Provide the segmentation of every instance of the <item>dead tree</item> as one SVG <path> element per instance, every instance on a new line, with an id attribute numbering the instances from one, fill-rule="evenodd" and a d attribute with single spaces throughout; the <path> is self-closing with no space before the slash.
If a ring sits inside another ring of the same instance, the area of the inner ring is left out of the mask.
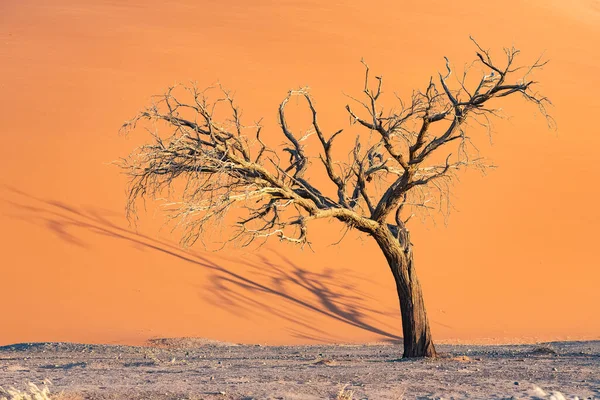
<path id="1" fill-rule="evenodd" d="M 237 221 L 228 239 L 244 246 L 272 237 L 301 245 L 307 244 L 310 221 L 321 219 L 334 219 L 373 238 L 385 256 L 395 281 L 401 309 L 405 357 L 435 357 L 436 353 L 414 263 L 413 249 L 407 225 L 412 216 L 422 211 L 448 209 L 450 185 L 457 172 L 469 167 L 484 169 L 490 166 L 477 152 L 465 130 L 478 124 L 490 128 L 490 117 L 498 116 L 498 110 L 491 107 L 496 100 L 513 95 L 521 95 L 526 101 L 534 103 L 550 122 L 545 107 L 550 101 L 535 91 L 531 73 L 545 65 L 540 59 L 526 67 L 514 66 L 520 50 L 505 47 L 502 63 L 495 63 L 490 53 L 474 41 L 477 59 L 459 77 L 451 80 L 453 69 L 446 57 L 445 72 L 431 78 L 424 91 L 414 91 L 407 103 L 399 99 L 395 109 L 385 110 L 380 104 L 382 77 L 371 77 L 369 67 L 365 64 L 364 87 L 360 98 L 350 98 L 357 107 L 345 106 L 350 118 L 365 133 L 359 133 L 346 160 L 335 160 L 332 148 L 343 129 L 330 133 L 322 131 L 314 101 L 307 88 L 290 91 L 280 104 L 277 113 L 281 133 L 286 143 L 285 147 L 268 146 L 261 136 L 262 126 L 258 123 L 249 126 L 242 123 L 240 111 L 231 94 L 220 87 L 199 91 L 195 85 L 170 88 L 122 128 L 127 132 L 145 120 L 152 141 L 138 148 L 119 164 L 130 178 L 127 208 L 129 217 L 135 218 L 138 201 L 149 197 L 155 199 L 166 197 L 168 214 L 183 228 L 182 244 L 191 245 L 225 217 L 232 214 Z M 310 128 L 302 137 L 293 131 L 286 119 L 286 108 L 293 97 L 305 101 L 311 117 Z M 329 184 L 316 188 L 309 176 L 321 174 Z M 317 144 L 316 154 L 307 153 L 310 141 Z M 474 77 L 472 71 L 477 67 L 481 75 Z M 228 110 L 227 116 L 222 114 L 223 106 Z M 211 97 L 216 90 L 218 98 Z"/>

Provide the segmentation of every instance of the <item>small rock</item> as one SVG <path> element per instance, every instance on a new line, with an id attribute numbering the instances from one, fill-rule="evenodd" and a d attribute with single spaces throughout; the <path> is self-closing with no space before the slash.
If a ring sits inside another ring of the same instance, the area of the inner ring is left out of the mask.
<path id="1" fill-rule="evenodd" d="M 552 370 L 553 371 L 557 372 L 559 370 L 555 367 L 553 367 Z"/>

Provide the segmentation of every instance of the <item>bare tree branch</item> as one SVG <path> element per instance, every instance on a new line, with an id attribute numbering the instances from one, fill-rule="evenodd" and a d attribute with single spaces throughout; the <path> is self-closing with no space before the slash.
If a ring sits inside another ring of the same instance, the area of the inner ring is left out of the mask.
<path id="1" fill-rule="evenodd" d="M 491 118 L 499 115 L 489 104 L 516 93 L 536 105 L 549 123 L 554 124 L 546 109 L 550 101 L 533 89 L 537 83 L 530 76 L 548 63 L 539 59 L 529 66 L 514 65 L 520 50 L 513 48 L 504 49 L 505 60 L 502 65 L 495 62 L 490 53 L 472 39 L 476 47 L 476 59 L 452 85 L 450 78 L 454 72 L 449 60 L 445 58 L 444 72 L 429 81 L 424 91 L 414 91 L 406 103 L 398 98 L 399 107 L 386 112 L 380 103 L 383 96 L 383 77 L 370 77 L 370 67 L 362 60 L 365 70 L 361 98 L 352 98 L 366 115 L 362 117 L 347 104 L 346 109 L 352 122 L 375 133 L 376 141 L 359 135 L 350 152 L 350 161 L 336 160 L 332 152 L 334 140 L 343 132 L 341 128 L 327 135 L 320 125 L 314 99 L 307 88 L 289 91 L 278 107 L 278 122 L 286 144 L 281 148 L 269 146 L 262 138 L 262 122 L 245 125 L 232 93 L 219 86 L 201 90 L 194 85 L 170 87 L 122 128 L 127 132 L 144 122 L 152 141 L 138 148 L 119 164 L 130 178 L 128 206 L 128 216 L 135 221 L 138 200 L 163 197 L 165 191 L 179 192 L 177 200 L 168 202 L 166 208 L 173 220 L 184 229 L 183 243 L 192 245 L 207 228 L 236 210 L 238 232 L 230 239 L 243 245 L 271 237 L 303 245 L 308 243 L 309 222 L 317 219 L 334 218 L 349 226 L 371 234 L 382 226 L 393 226 L 397 236 L 406 231 L 406 223 L 415 213 L 435 208 L 432 204 L 449 204 L 449 184 L 458 171 L 470 167 L 484 170 L 493 166 L 475 152 L 470 138 L 465 135 L 470 120 L 490 130 Z M 310 127 L 303 136 L 295 134 L 286 117 L 286 109 L 292 96 L 305 100 L 311 117 Z M 314 185 L 306 177 L 313 174 L 311 159 L 318 159 L 326 177 L 335 189 L 332 194 L 327 185 Z M 471 86 L 468 77 L 477 64 L 482 67 L 482 76 Z M 316 135 L 318 147 L 309 146 Z"/>

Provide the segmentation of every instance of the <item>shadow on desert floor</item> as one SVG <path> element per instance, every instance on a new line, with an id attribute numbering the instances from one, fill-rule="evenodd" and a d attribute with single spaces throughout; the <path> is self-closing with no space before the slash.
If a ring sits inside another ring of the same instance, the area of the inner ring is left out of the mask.
<path id="1" fill-rule="evenodd" d="M 143 234 L 113 221 L 123 219 L 123 214 L 101 208 L 76 206 L 54 199 L 43 199 L 11 187 L 4 186 L 9 197 L 1 199 L 10 206 L 5 216 L 44 227 L 54 235 L 70 245 L 90 250 L 92 246 L 89 234 L 105 236 L 118 241 L 124 241 L 144 250 L 159 252 L 202 268 L 207 273 L 205 281 L 198 289 L 199 295 L 212 305 L 226 310 L 239 316 L 259 314 L 268 314 L 287 322 L 292 335 L 300 339 L 325 343 L 339 341 L 341 337 L 317 327 L 312 322 L 316 316 L 323 317 L 379 336 L 382 341 L 399 342 L 402 338 L 394 333 L 396 329 L 381 322 L 381 317 L 391 317 L 391 311 L 383 312 L 371 306 L 375 302 L 357 288 L 356 284 L 369 279 L 348 270 L 327 268 L 321 271 L 312 271 L 299 265 L 284 255 L 270 249 L 245 257 L 228 257 L 213 253 L 184 249 L 175 244 Z M 235 263 L 241 268 L 227 268 L 223 266 Z"/>

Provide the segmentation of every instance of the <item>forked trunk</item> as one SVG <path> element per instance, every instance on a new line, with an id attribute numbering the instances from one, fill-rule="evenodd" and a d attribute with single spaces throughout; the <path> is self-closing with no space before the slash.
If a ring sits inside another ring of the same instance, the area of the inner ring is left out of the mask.
<path id="1" fill-rule="evenodd" d="M 431 337 L 430 328 L 424 304 L 421 287 L 417 277 L 409 238 L 407 236 L 405 244 L 401 245 L 397 238 L 391 232 L 387 231 L 375 236 L 375 238 L 387 260 L 395 280 L 401 311 L 403 334 L 404 350 L 403 357 L 436 357 L 436 351 Z"/>

